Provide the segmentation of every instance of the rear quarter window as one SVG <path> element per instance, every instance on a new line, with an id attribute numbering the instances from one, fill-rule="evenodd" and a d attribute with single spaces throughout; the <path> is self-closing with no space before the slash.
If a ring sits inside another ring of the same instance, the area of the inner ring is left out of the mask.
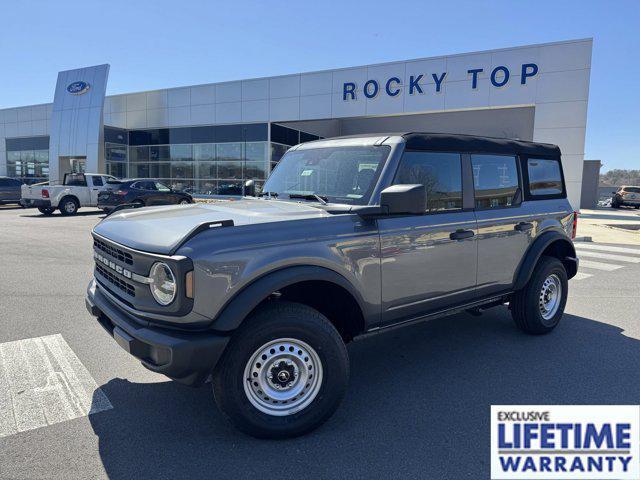
<path id="1" fill-rule="evenodd" d="M 527 163 L 528 183 L 529 191 L 532 196 L 538 196 L 559 195 L 563 193 L 563 185 L 559 160 L 548 159 L 528 158 Z"/>

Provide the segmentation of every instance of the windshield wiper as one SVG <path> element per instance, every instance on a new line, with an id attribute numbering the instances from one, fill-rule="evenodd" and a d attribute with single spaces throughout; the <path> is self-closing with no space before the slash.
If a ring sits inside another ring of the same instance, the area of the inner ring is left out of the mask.
<path id="1" fill-rule="evenodd" d="M 291 199 L 296 198 L 310 200 L 315 200 L 322 204 L 323 205 L 327 205 L 328 202 L 326 197 L 315 194 L 289 194 L 289 198 Z"/>
<path id="2" fill-rule="evenodd" d="M 277 198 L 278 197 L 278 193 L 276 192 L 262 192 L 257 196 L 261 197 L 266 196 L 270 198 L 273 197 L 273 198 Z"/>

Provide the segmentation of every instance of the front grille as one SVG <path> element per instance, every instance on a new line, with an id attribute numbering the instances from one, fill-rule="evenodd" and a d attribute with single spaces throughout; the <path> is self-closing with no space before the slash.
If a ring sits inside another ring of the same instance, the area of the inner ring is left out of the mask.
<path id="1" fill-rule="evenodd" d="M 95 238 L 94 239 L 94 248 L 98 249 L 110 256 L 116 259 L 129 265 L 133 265 L 133 259 L 132 255 L 120 249 Z"/>
<path id="2" fill-rule="evenodd" d="M 135 297 L 135 291 L 134 286 L 126 282 L 118 277 L 110 271 L 101 265 L 96 263 L 95 267 L 97 272 L 109 282 L 123 292 L 127 294 L 132 297 Z"/>

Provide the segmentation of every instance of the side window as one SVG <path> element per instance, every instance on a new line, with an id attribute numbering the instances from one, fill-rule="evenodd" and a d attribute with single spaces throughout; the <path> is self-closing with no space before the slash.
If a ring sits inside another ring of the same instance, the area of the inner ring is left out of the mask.
<path id="1" fill-rule="evenodd" d="M 462 179 L 461 156 L 457 153 L 422 152 L 414 151 L 406 151 L 403 155 L 393 184 L 421 184 L 425 186 L 427 195 L 427 212 L 433 212 L 449 211 L 462 209 Z"/>
<path id="2" fill-rule="evenodd" d="M 170 192 L 170 188 L 161 183 L 157 182 L 155 182 L 154 185 L 154 189 L 157 189 L 158 191 L 165 192 Z"/>
<path id="3" fill-rule="evenodd" d="M 519 187 L 519 183 L 517 165 L 515 156 L 493 155 L 487 155 L 471 154 L 471 160 L 473 171 L 475 194 L 475 208 L 480 209 L 499 208 L 511 206 L 513 202 L 516 192 Z"/>
<path id="4" fill-rule="evenodd" d="M 103 181 L 102 177 L 97 176 L 93 176 L 92 179 L 94 187 L 95 186 L 103 186 Z"/>
<path id="5" fill-rule="evenodd" d="M 562 181 L 559 162 L 557 160 L 530 158 L 527 161 L 527 167 L 530 195 L 555 195 L 562 194 L 563 190 Z"/>

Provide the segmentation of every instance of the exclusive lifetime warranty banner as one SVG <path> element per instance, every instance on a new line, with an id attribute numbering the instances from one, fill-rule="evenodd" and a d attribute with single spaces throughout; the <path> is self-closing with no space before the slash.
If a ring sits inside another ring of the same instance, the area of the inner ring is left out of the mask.
<path id="1" fill-rule="evenodd" d="M 491 410 L 491 479 L 640 479 L 640 405 L 492 405 Z"/>

